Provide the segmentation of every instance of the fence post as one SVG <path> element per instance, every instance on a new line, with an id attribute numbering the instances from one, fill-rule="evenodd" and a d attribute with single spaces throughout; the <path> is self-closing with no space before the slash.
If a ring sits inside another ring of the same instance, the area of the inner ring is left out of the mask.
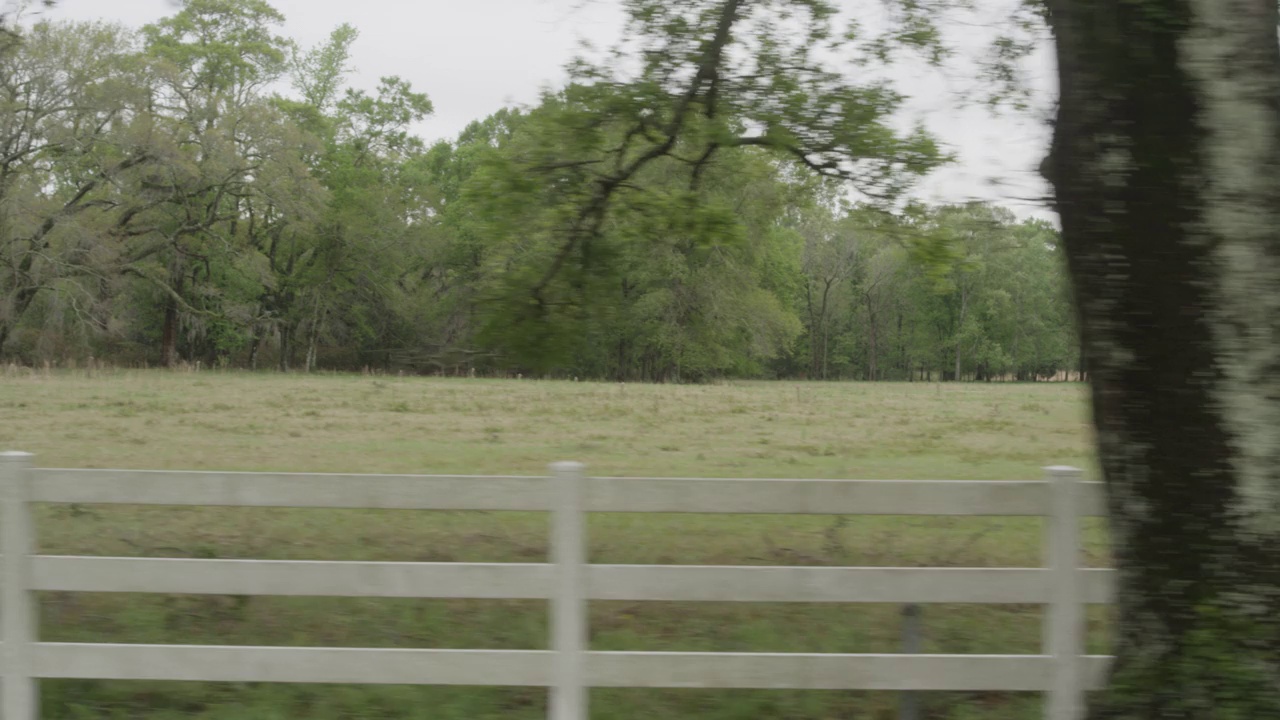
<path id="1" fill-rule="evenodd" d="M 549 714 L 551 720 L 588 720 L 588 692 L 585 675 L 585 661 L 588 644 L 585 581 L 586 543 L 584 503 L 585 490 L 584 465 L 574 462 L 558 462 L 551 465 L 553 493 L 550 559 L 554 566 L 555 584 L 551 618 L 552 648 L 554 652 Z"/>
<path id="2" fill-rule="evenodd" d="M 922 606 L 915 604 L 906 604 L 902 610 L 902 630 L 903 652 L 910 654 L 919 654 L 922 650 L 923 631 L 922 624 Z M 918 694 L 913 691 L 905 691 L 900 695 L 898 716 L 900 720 L 918 720 L 919 716 Z"/>
<path id="3" fill-rule="evenodd" d="M 0 687 L 0 716 L 6 720 L 36 720 L 38 716 L 38 693 L 36 681 L 31 675 L 30 649 L 36 635 L 36 613 L 29 587 L 29 565 L 33 547 L 31 519 L 28 506 L 31 454 L 19 452 L 1 452 L 0 457 L 0 550 L 3 554 L 0 564 L 0 638 L 3 642 L 1 655 L 3 672 Z"/>
<path id="4" fill-rule="evenodd" d="M 1079 568 L 1080 540 L 1079 489 L 1080 469 L 1055 465 L 1045 469 L 1050 486 L 1051 508 L 1046 531 L 1046 551 L 1050 576 L 1051 600 L 1046 613 L 1046 654 L 1052 656 L 1052 682 L 1047 704 L 1047 720 L 1079 720 L 1083 715 L 1085 694 L 1083 685 L 1082 658 L 1084 654 L 1083 611 Z"/>

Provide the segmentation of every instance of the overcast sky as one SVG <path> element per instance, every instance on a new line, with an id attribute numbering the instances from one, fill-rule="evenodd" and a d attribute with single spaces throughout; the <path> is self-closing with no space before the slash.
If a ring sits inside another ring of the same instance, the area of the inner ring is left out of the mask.
<path id="1" fill-rule="evenodd" d="M 353 85 L 372 89 L 381 75 L 400 75 L 432 99 L 437 112 L 418 129 L 427 141 L 452 137 L 472 120 L 482 118 L 505 105 L 534 102 L 541 87 L 564 82 L 564 66 L 584 39 L 604 46 L 619 36 L 623 17 L 617 0 L 376 0 L 268 0 L 287 17 L 283 33 L 307 48 L 324 40 L 335 26 L 348 21 L 361 32 L 351 51 L 356 72 L 349 80 Z M 937 72 L 917 72 L 900 87 L 914 98 L 911 107 L 960 157 L 960 163 L 929 178 L 917 194 L 925 200 L 954 202 L 977 198 L 998 201 L 1023 216 L 1054 217 L 1037 199 L 1047 191 L 1034 171 L 1045 151 L 1048 135 L 1040 120 L 1005 113 L 994 118 L 984 109 L 959 110 L 952 96 L 967 84 L 954 67 L 949 78 Z M 49 17 L 115 20 L 136 27 L 174 13 L 177 7 L 172 0 L 61 0 Z M 1052 86 L 1047 57 L 1038 58 L 1037 82 L 1046 98 Z M 851 9 L 878 0 L 840 0 Z"/>

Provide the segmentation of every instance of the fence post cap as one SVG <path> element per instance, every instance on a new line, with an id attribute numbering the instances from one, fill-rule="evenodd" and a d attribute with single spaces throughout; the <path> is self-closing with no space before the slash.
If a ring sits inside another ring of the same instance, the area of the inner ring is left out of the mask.
<path id="1" fill-rule="evenodd" d="M 34 457 L 34 454 L 20 451 L 0 451 L 0 462 L 20 462 Z"/>

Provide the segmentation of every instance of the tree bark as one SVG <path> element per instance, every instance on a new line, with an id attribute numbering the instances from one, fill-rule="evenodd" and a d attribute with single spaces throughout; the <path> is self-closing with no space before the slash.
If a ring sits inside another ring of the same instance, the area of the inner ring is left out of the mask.
<path id="1" fill-rule="evenodd" d="M 317 365 L 318 332 L 314 329 L 309 332 L 308 339 L 308 345 L 305 358 L 305 371 L 308 373 L 316 372 Z"/>
<path id="2" fill-rule="evenodd" d="M 810 379 L 827 379 L 828 331 L 829 297 L 835 278 L 822 278 L 823 285 L 820 302 L 816 307 L 812 295 L 812 280 L 806 282 L 806 305 L 810 321 Z"/>
<path id="3" fill-rule="evenodd" d="M 869 367 L 868 380 L 873 381 L 878 380 L 878 354 L 879 350 L 878 333 L 877 313 L 870 293 L 865 293 L 864 295 L 868 316 L 868 363 Z"/>
<path id="4" fill-rule="evenodd" d="M 1043 168 L 1054 186 L 1090 379 L 1100 464 L 1107 487 L 1114 552 L 1119 573 L 1118 630 L 1108 688 L 1091 705 L 1090 718 L 1164 720 L 1280 717 L 1280 49 L 1276 0 L 1048 0 L 1056 42 L 1061 96 L 1052 151 Z"/>
<path id="5" fill-rule="evenodd" d="M 308 328 L 307 347 L 305 362 L 305 370 L 309 373 L 315 372 L 317 368 L 318 342 L 321 326 L 327 312 L 322 306 L 320 293 L 316 293 L 311 320 Z"/>
<path id="6" fill-rule="evenodd" d="M 178 308 L 175 300 L 171 297 L 165 299 L 165 303 L 163 319 L 161 345 L 161 355 L 162 363 L 165 367 L 172 368 L 177 365 L 177 354 Z"/>
<path id="7" fill-rule="evenodd" d="M 287 322 L 281 324 L 279 331 L 280 335 L 278 365 L 279 372 L 288 372 L 289 368 L 292 351 L 292 343 L 293 327 Z"/>
<path id="8" fill-rule="evenodd" d="M 11 302 L 7 318 L 0 320 L 0 357 L 4 357 L 3 349 L 11 335 L 12 331 L 17 328 L 19 323 L 38 295 L 44 287 L 36 285 L 21 288 L 15 293 Z"/>
<path id="9" fill-rule="evenodd" d="M 256 371 L 259 352 L 262 340 L 259 336 L 258 328 L 256 323 L 250 326 L 249 348 L 250 346 L 249 361 L 249 366 L 251 371 Z"/>
<path id="10" fill-rule="evenodd" d="M 911 361 L 907 355 L 905 339 L 903 332 L 903 315 L 900 310 L 897 314 L 897 337 L 899 348 L 899 361 L 901 368 L 905 371 L 908 381 L 913 380 Z"/>
<path id="11" fill-rule="evenodd" d="M 962 288 L 960 292 L 960 302 L 959 319 L 957 324 L 955 356 L 954 359 L 954 375 L 952 380 L 958 382 L 961 380 L 962 363 L 962 341 L 967 310 L 968 292 Z"/>

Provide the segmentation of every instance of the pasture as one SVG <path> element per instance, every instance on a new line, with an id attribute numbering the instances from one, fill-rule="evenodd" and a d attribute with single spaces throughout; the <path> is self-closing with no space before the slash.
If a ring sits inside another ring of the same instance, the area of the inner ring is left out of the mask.
<path id="1" fill-rule="evenodd" d="M 38 466 L 393 473 L 540 474 L 551 460 L 581 460 L 596 475 L 909 479 L 1035 479 L 1048 463 L 1090 467 L 1083 385 L 748 383 L 701 386 L 652 386 L 536 381 L 201 373 L 69 371 L 51 374 L 18 372 L 0 377 L 0 447 L 35 452 Z M 546 555 L 546 517 L 531 513 L 284 510 L 237 508 L 117 508 L 45 507 L 39 518 L 39 551 L 50 554 L 296 559 L 515 562 L 541 561 Z M 47 593 L 42 599 L 43 640 L 401 647 L 542 648 L 546 643 L 546 604 L 528 601 L 267 598 Z M 592 563 L 938 566 L 1034 566 L 1040 563 L 1040 521 L 1032 519 L 647 515 L 599 514 L 590 519 Z M 543 690 L 524 689 L 68 682 L 42 682 L 48 718 L 540 718 L 545 711 Z M 899 652 L 900 606 L 867 605 L 593 602 L 591 646 L 595 649 L 809 652 Z M 597 690 L 592 693 L 595 718 L 890 718 L 896 713 L 893 693 Z M 1036 652 L 1041 638 L 1039 606 L 929 606 L 924 611 L 925 652 Z M 1039 716 L 1040 697 L 1003 693 L 923 695 L 926 718 L 1030 718 Z M 1086 563 L 1106 564 L 1104 537 L 1097 525 L 1087 528 Z M 1091 611 L 1091 652 L 1102 652 L 1104 616 Z"/>

